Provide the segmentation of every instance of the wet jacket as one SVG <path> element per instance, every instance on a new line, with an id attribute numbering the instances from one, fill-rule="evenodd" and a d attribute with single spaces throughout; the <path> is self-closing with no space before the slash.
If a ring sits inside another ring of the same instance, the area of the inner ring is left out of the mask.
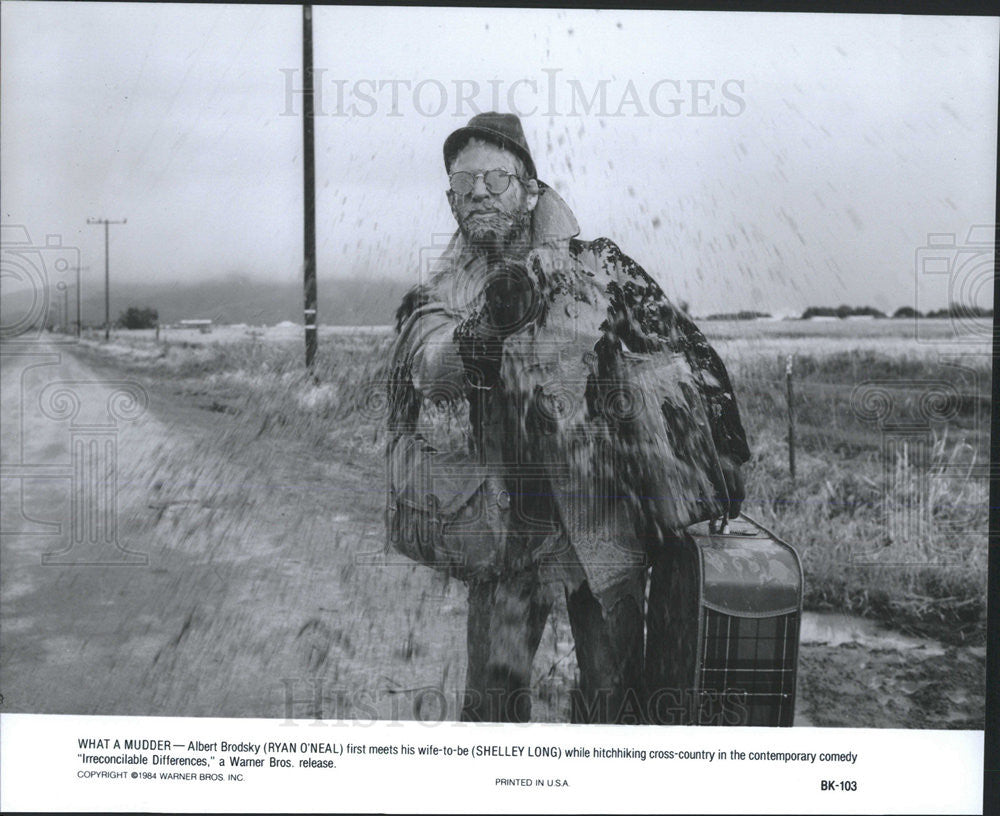
<path id="1" fill-rule="evenodd" d="M 576 218 L 555 191 L 544 186 L 533 215 L 530 251 L 518 258 L 473 255 L 458 232 L 424 281 L 408 293 L 397 314 L 397 336 L 391 357 L 389 452 L 418 435 L 422 403 L 427 396 L 468 405 L 469 453 L 504 487 L 510 503 L 504 519 L 505 569 L 543 566 L 569 585 L 586 579 L 603 603 L 632 571 L 642 567 L 648 548 L 665 545 L 680 528 L 728 511 L 733 471 L 749 459 L 749 450 L 726 367 L 693 322 L 669 301 L 657 283 L 610 240 L 579 241 Z"/>

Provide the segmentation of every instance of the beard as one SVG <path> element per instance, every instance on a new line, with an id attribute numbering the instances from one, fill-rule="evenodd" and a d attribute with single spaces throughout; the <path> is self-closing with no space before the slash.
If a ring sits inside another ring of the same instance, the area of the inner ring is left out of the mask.
<path id="1" fill-rule="evenodd" d="M 526 243 L 531 219 L 531 210 L 519 210 L 511 212 L 500 210 L 493 210 L 488 213 L 463 218 L 456 215 L 461 233 L 470 245 L 482 251 L 504 249 L 518 243 Z"/>

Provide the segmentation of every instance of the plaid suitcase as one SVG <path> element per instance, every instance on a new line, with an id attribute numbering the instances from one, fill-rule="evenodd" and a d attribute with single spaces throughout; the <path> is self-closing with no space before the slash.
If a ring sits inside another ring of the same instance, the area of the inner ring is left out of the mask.
<path id="1" fill-rule="evenodd" d="M 689 537 L 666 548 L 654 559 L 647 620 L 647 683 L 650 694 L 650 720 L 659 724 L 786 726 L 793 725 L 798 651 L 803 589 L 801 563 L 795 550 L 751 518 L 741 515 L 730 522 L 726 532 L 714 532 L 706 521 L 688 528 Z"/>

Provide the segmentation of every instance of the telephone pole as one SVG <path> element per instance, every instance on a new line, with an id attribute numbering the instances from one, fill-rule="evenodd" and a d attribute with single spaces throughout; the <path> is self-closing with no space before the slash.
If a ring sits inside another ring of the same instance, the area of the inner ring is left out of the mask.
<path id="1" fill-rule="evenodd" d="M 57 290 L 61 291 L 63 296 L 62 301 L 62 312 L 60 324 L 62 334 L 69 334 L 68 316 L 68 299 L 69 293 L 67 285 L 64 281 L 60 281 L 57 285 Z"/>
<path id="2" fill-rule="evenodd" d="M 82 304 L 81 271 L 89 271 L 90 266 L 75 266 L 76 276 L 76 336 L 79 340 L 82 334 Z"/>
<path id="3" fill-rule="evenodd" d="M 312 5 L 303 4 L 303 133 L 304 211 L 304 301 L 305 363 L 309 371 L 313 371 L 317 340 L 316 227 L 314 133 L 314 93 L 312 27 Z"/>
<path id="4" fill-rule="evenodd" d="M 128 219 L 123 219 L 119 221 L 104 219 L 97 219 L 87 218 L 87 224 L 103 224 L 105 236 L 105 341 L 109 340 L 110 332 L 110 301 L 109 262 L 109 224 L 125 224 Z"/>

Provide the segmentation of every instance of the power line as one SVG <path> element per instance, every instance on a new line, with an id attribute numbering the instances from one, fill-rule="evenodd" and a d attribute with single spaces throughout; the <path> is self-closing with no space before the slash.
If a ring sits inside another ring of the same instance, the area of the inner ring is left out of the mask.
<path id="1" fill-rule="evenodd" d="M 109 264 L 109 224 L 125 224 L 128 219 L 123 219 L 119 221 L 104 219 L 97 219 L 87 218 L 87 224 L 103 224 L 105 236 L 105 341 L 109 340 L 110 332 L 110 287 Z"/>

